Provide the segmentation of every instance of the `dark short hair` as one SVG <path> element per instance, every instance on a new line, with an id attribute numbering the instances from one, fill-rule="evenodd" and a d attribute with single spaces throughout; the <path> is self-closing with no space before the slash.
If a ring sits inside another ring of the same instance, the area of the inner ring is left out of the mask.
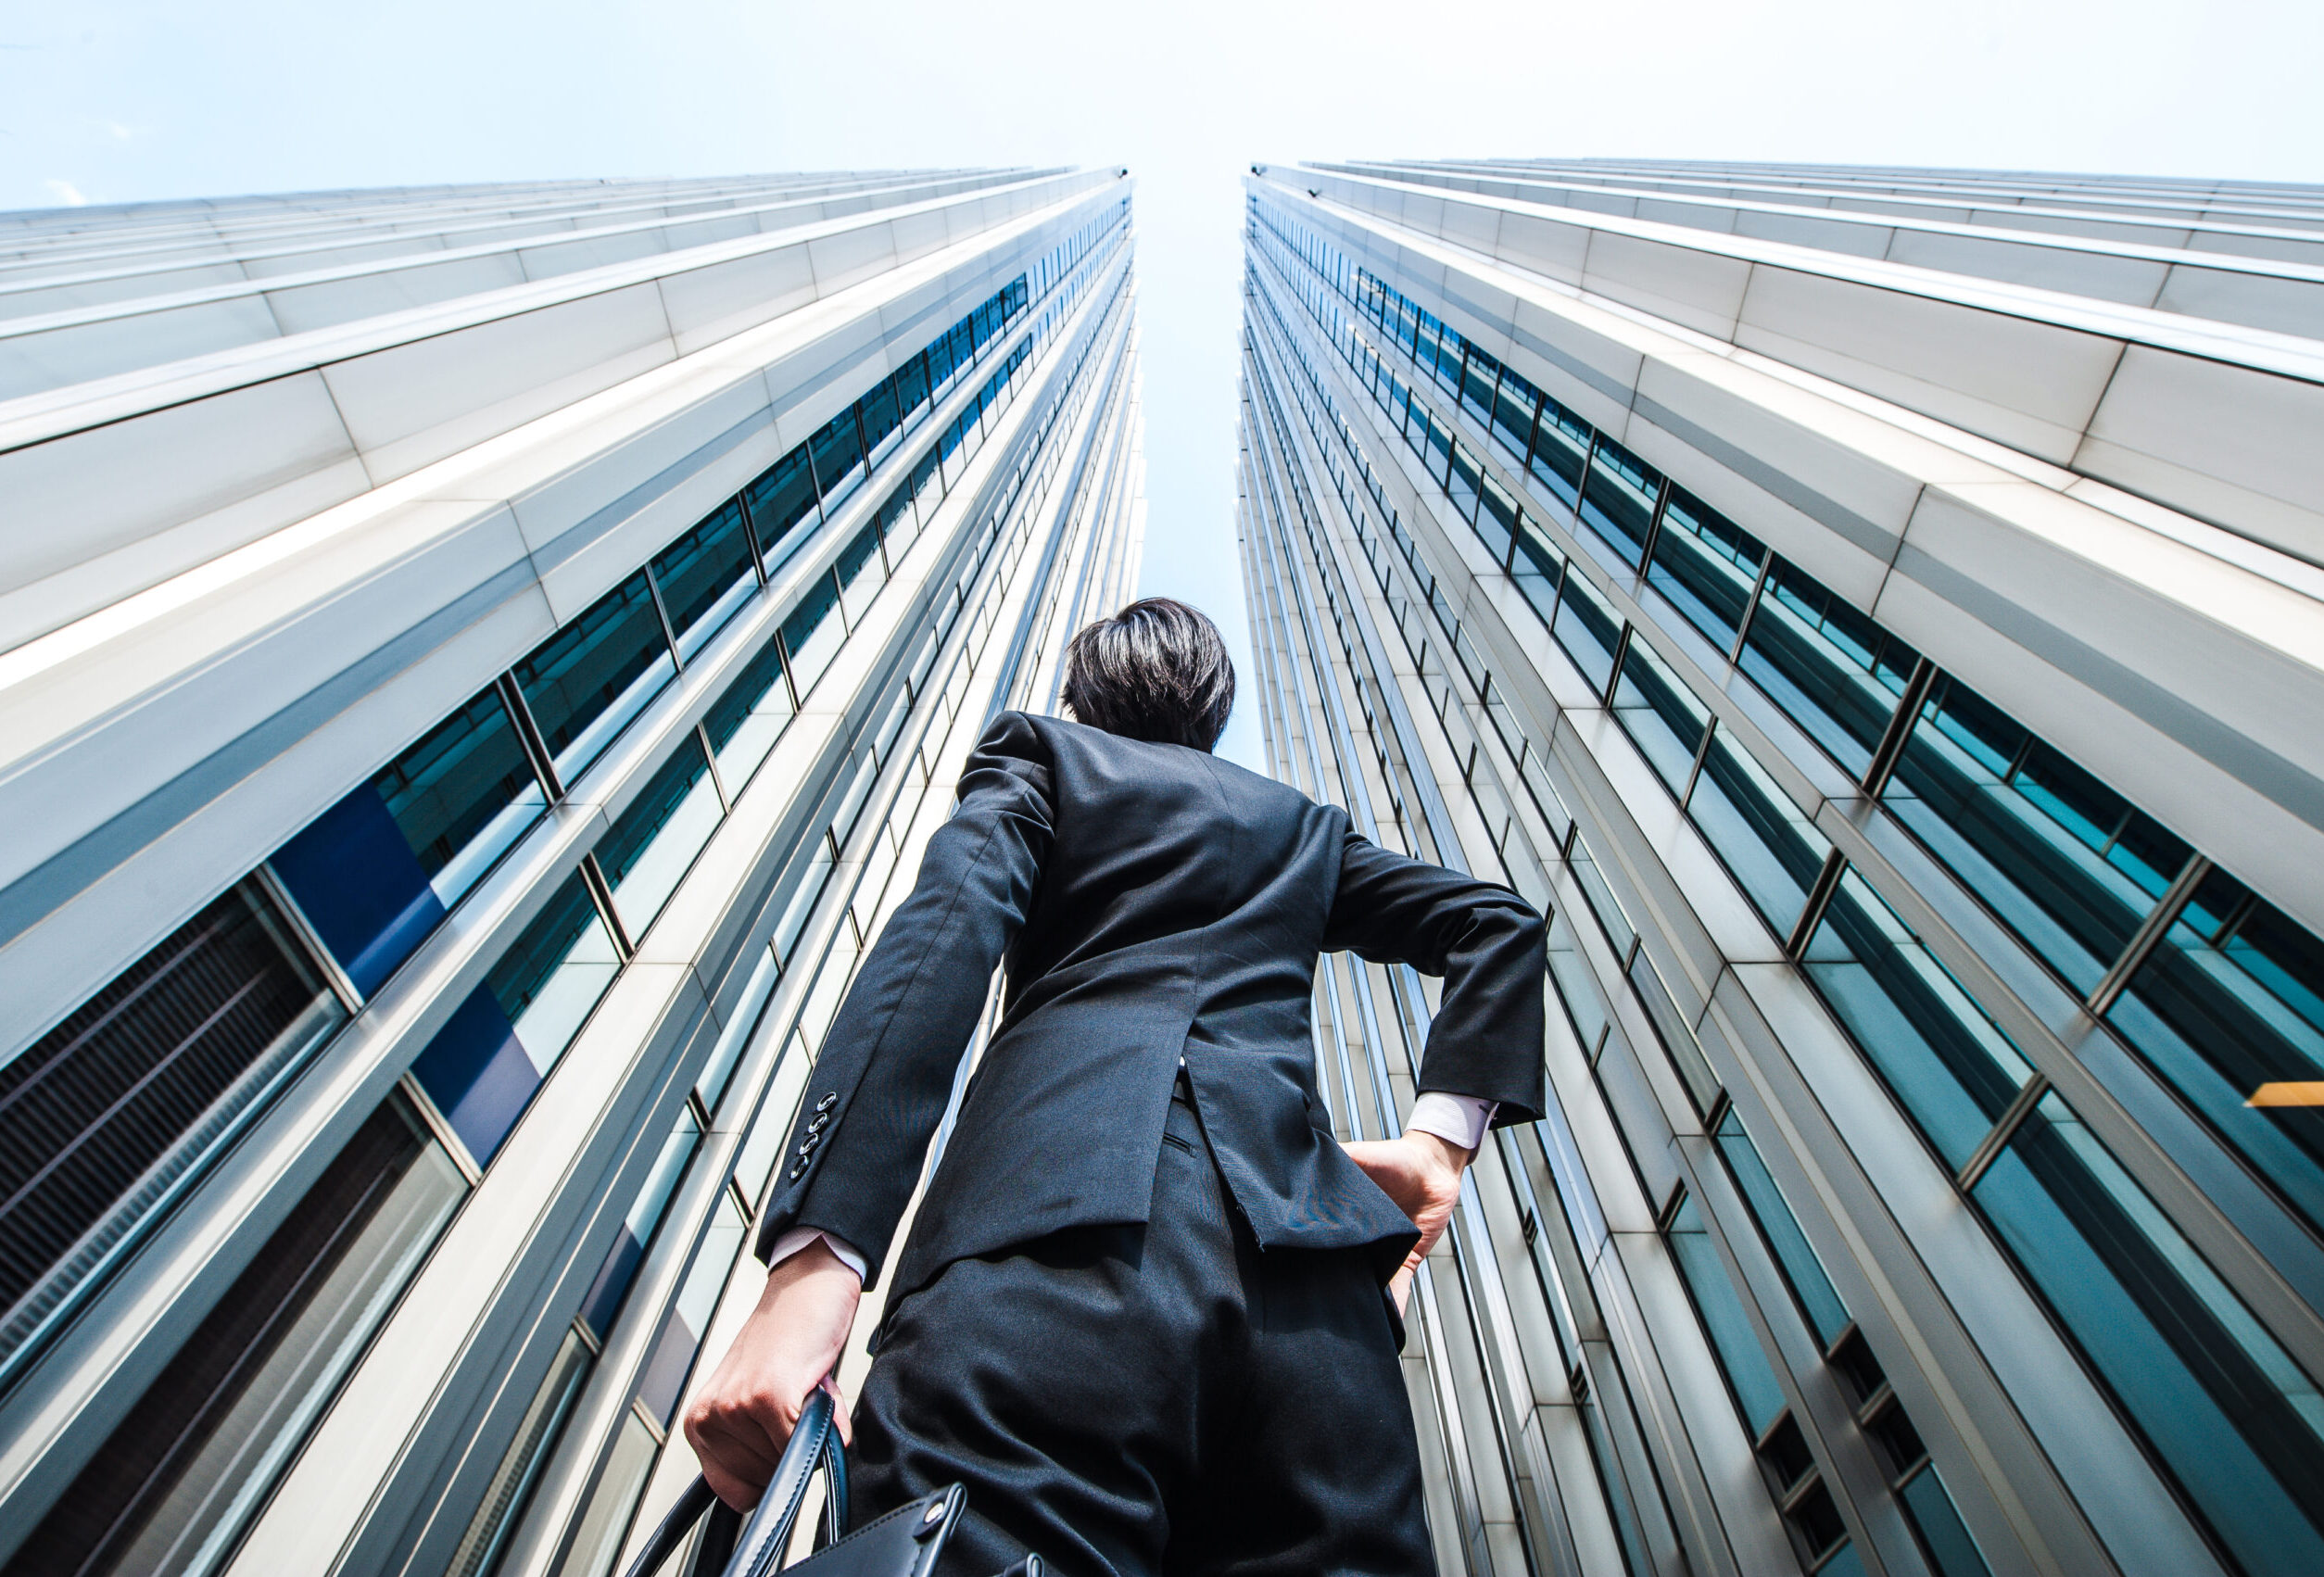
<path id="1" fill-rule="evenodd" d="M 1196 609 L 1166 597 L 1134 601 L 1111 617 L 1093 622 L 1076 634 L 1068 645 L 1062 699 L 1077 721 L 1122 737 L 1211 751 L 1225 728 L 1235 697 L 1235 675 L 1223 641 L 1211 620 Z"/>

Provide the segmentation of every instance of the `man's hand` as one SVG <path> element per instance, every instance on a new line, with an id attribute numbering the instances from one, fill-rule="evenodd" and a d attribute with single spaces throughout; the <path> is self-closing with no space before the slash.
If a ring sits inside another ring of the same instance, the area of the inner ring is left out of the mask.
<path id="1" fill-rule="evenodd" d="M 753 1507 L 772 1476 L 809 1394 L 819 1383 L 831 1392 L 842 1437 L 852 1443 L 852 1425 L 831 1377 L 853 1325 L 861 1295 L 861 1280 L 819 1240 L 784 1260 L 770 1272 L 760 1301 L 702 1391 L 686 1411 L 683 1426 L 711 1488 L 726 1505 L 744 1512 Z"/>
<path id="2" fill-rule="evenodd" d="M 1460 1176 L 1474 1154 L 1432 1133 L 1413 1130 L 1394 1141 L 1343 1142 L 1348 1157 L 1411 1218 L 1421 1236 L 1389 1284 L 1399 1312 L 1405 1308 L 1416 1269 L 1445 1230 L 1459 1197 Z"/>

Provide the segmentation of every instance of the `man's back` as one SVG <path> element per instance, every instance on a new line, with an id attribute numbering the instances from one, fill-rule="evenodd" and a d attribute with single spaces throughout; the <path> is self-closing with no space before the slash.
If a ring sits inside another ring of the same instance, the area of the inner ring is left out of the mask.
<path id="1" fill-rule="evenodd" d="M 953 1066 L 978 1017 L 992 958 L 1007 956 L 1006 1010 L 979 1068 L 896 1274 L 902 1293 L 950 1264 L 1068 1227 L 1144 1222 L 1169 1094 L 1181 1060 L 1233 1199 L 1262 1246 L 1370 1247 L 1391 1269 L 1412 1241 L 1412 1225 L 1319 1129 L 1309 1006 L 1318 953 L 1348 945 L 1444 970 L 1444 949 L 1461 944 L 1433 915 L 1472 931 L 1483 915 L 1510 974 L 1536 982 L 1516 993 L 1489 979 L 1496 1003 L 1530 1003 L 1534 1022 L 1501 1026 L 1518 1044 L 1539 1045 L 1539 920 L 1512 894 L 1384 852 L 1351 835 L 1345 813 L 1191 748 L 1137 741 L 1053 718 L 1009 713 L 995 721 L 963 776 L 961 810 L 929 851 L 915 899 L 893 915 L 826 1041 L 803 1122 L 878 1130 L 881 1142 L 851 1146 L 850 1165 L 815 1167 L 821 1129 L 802 1128 L 804 1152 L 768 1210 L 769 1233 L 800 1222 L 832 1230 L 878 1261 L 916 1175 L 896 1144 L 933 1126 Z M 1537 1054 L 1513 1078 L 1495 1067 L 1487 1086 L 1456 1090 L 1528 1112 L 1541 1104 Z M 899 1070 L 909 1061 L 920 1076 L 864 1078 L 876 1063 Z M 1364 890 L 1343 902 L 1351 874 Z"/>

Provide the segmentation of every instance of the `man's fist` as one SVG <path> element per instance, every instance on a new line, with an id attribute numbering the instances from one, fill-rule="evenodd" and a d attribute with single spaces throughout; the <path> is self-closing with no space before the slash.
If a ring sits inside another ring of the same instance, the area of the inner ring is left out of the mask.
<path id="1" fill-rule="evenodd" d="M 1421 1262 L 1442 1235 L 1459 1198 L 1461 1174 L 1473 1154 L 1434 1134 L 1415 1129 L 1394 1141 L 1348 1141 L 1342 1145 L 1351 1160 L 1412 1220 L 1421 1236 L 1389 1284 L 1399 1312 L 1406 1307 L 1411 1282 Z"/>
<path id="2" fill-rule="evenodd" d="M 809 1394 L 819 1384 L 831 1391 L 842 1439 L 852 1442 L 852 1425 L 831 1377 L 852 1328 L 861 1295 L 860 1278 L 819 1240 L 782 1261 L 770 1272 L 760 1301 L 702 1391 L 687 1409 L 683 1425 L 710 1486 L 726 1505 L 745 1512 L 755 1505 L 780 1459 Z"/>

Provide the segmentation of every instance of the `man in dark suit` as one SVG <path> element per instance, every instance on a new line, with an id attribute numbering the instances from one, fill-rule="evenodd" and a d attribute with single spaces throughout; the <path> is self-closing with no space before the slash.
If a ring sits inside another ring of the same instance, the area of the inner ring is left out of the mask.
<path id="1" fill-rule="evenodd" d="M 829 1381 L 864 1289 L 878 1281 L 996 967 L 1006 961 L 1005 1004 L 902 1252 L 853 1432 L 855 1505 L 867 1517 L 960 1480 L 969 1503 L 944 1569 L 987 1574 L 1033 1550 L 1067 1577 L 1200 1571 L 1422 1573 L 1433 1570 L 1415 1439 L 1397 1356 L 1409 1275 L 1450 1216 L 1463 1169 L 1488 1124 L 1535 1119 L 1543 1108 L 1544 926 L 1507 889 L 1383 851 L 1353 833 L 1346 814 L 1209 755 L 1232 704 L 1233 675 L 1215 628 L 1195 610 L 1153 599 L 1088 627 L 1070 645 L 1064 700 L 1080 722 L 1003 713 L 967 761 L 954 817 L 931 838 L 915 887 L 863 964 L 815 1066 L 757 1245 L 772 1267 L 763 1299 L 686 1419 L 711 1486 L 739 1508 L 760 1494 L 809 1391 Z M 1406 1132 L 1397 1140 L 1341 1145 L 1317 1099 L 1310 1006 L 1318 953 L 1341 949 L 1444 977 Z"/>

